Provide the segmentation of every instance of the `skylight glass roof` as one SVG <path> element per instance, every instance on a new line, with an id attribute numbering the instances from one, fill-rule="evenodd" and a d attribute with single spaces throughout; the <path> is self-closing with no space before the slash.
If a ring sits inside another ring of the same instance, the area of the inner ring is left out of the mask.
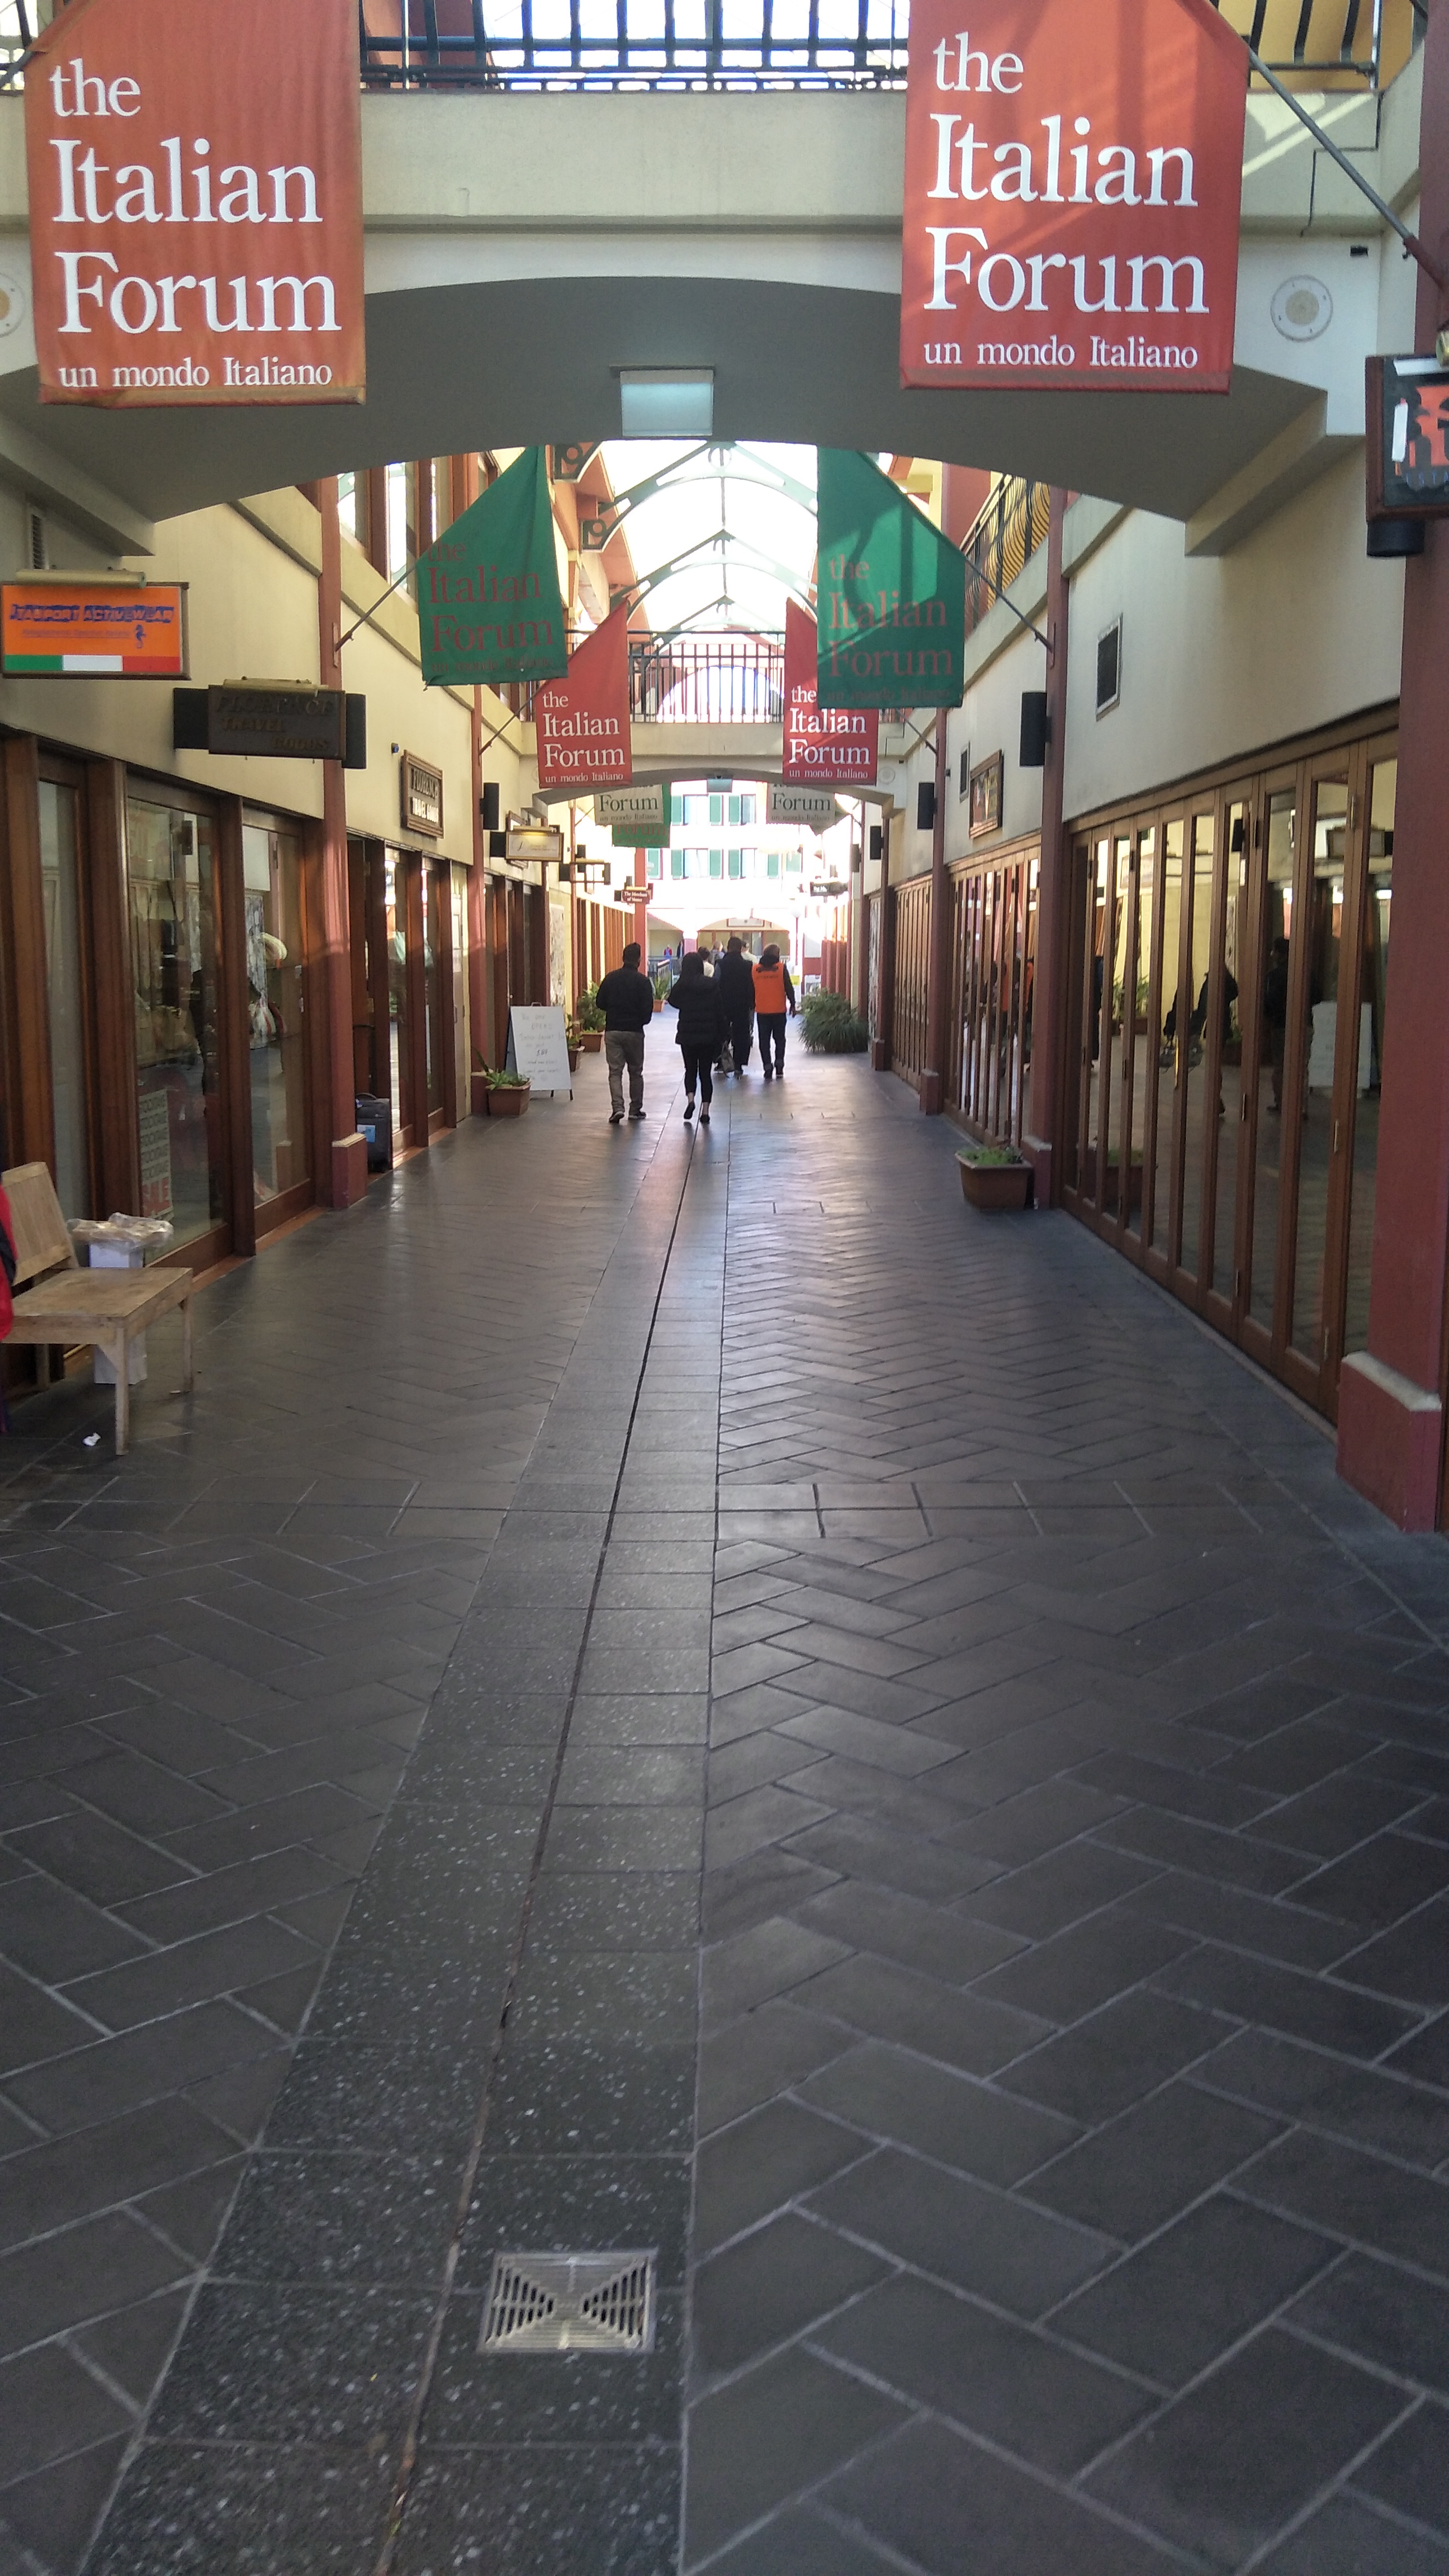
<path id="1" fill-rule="evenodd" d="M 615 494 L 637 493 L 620 522 L 629 544 L 649 625 L 656 634 L 734 629 L 776 635 L 783 630 L 788 596 L 808 605 L 814 576 L 816 452 L 812 446 L 613 440 L 603 450 Z"/>

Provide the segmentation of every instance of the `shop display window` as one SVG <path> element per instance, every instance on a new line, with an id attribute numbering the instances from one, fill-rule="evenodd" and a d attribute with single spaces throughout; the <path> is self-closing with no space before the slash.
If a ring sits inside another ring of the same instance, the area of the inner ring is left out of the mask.
<path id="1" fill-rule="evenodd" d="M 210 815 L 132 797 L 127 804 L 127 870 L 134 997 L 142 1214 L 171 1220 L 178 1246 L 205 1236 L 224 1219 L 223 1150 L 219 1116 L 220 1070 L 218 967 L 213 830 Z"/>
<path id="2" fill-rule="evenodd" d="M 242 835 L 254 1202 L 259 1212 L 311 1180 L 305 1015 L 302 855 L 299 837 L 290 832 L 246 823 Z"/>
<path id="3" fill-rule="evenodd" d="M 78 794 L 74 788 L 42 777 L 39 783 L 39 833 L 46 964 L 57 1194 L 67 1219 L 93 1216 L 88 1143 L 84 989 L 82 971 L 78 838 Z"/>

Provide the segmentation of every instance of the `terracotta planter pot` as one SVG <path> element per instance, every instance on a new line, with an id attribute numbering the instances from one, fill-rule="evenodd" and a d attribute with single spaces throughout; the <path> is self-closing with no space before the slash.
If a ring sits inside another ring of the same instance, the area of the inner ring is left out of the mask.
<path id="1" fill-rule="evenodd" d="M 488 1091 L 488 1114 L 492 1117 L 519 1118 L 527 1111 L 532 1087 L 526 1083 L 520 1086 L 495 1087 Z"/>
<path id="2" fill-rule="evenodd" d="M 591 1054 L 597 1054 L 602 1051 L 604 1032 L 600 1030 L 588 1030 L 581 1033 L 580 1044 L 582 1051 Z"/>
<path id="3" fill-rule="evenodd" d="M 1025 1163 L 1006 1165 L 980 1165 L 957 1156 L 963 1194 L 967 1202 L 981 1212 L 1016 1212 L 1026 1209 L 1032 1176 L 1030 1166 Z"/>
<path id="4" fill-rule="evenodd" d="M 653 1009 L 656 1014 L 662 1012 L 663 1006 L 663 997 L 657 994 L 654 1000 Z"/>
<path id="5" fill-rule="evenodd" d="M 571 1074 L 577 1071 L 580 1057 L 580 1047 L 571 1045 L 567 1050 L 569 1070 Z"/>

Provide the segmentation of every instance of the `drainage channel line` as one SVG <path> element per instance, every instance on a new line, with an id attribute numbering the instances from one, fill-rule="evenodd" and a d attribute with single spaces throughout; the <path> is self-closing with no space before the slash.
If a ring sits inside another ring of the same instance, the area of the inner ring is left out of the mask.
<path id="1" fill-rule="evenodd" d="M 693 1160 L 695 1133 L 690 1127 L 688 1154 L 654 1301 L 565 1710 L 509 1964 L 500 2011 L 456 2204 L 455 2219 L 411 2406 L 385 2533 L 371 2576 L 392 2576 L 419 2453 L 423 2420 L 432 2391 L 465 2232 L 482 2157 L 494 2089 L 506 2041 L 509 2016 L 525 1954 L 529 1928 L 559 1789 L 594 1619 L 664 1291 L 667 1284 Z"/>

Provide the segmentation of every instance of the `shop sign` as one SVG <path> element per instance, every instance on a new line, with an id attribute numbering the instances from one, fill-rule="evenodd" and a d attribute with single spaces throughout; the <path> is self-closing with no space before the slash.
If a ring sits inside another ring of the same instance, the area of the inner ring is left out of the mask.
<path id="1" fill-rule="evenodd" d="M 646 884 L 642 886 L 632 885 L 615 889 L 615 899 L 620 905 L 629 907 L 640 906 L 648 907 L 659 899 L 653 885 Z"/>
<path id="2" fill-rule="evenodd" d="M 543 825 L 509 825 L 505 837 L 505 856 L 510 862 L 521 863 L 562 864 L 564 853 L 564 835 L 561 828 Z"/>
<path id="3" fill-rule="evenodd" d="M 0 670 L 7 676 L 42 675 L 167 679 L 185 678 L 188 670 L 187 585 L 28 578 L 0 586 Z"/>
<path id="4" fill-rule="evenodd" d="M 1388 518 L 1424 518 L 1449 513 L 1449 371 L 1433 357 L 1385 357 L 1367 361 L 1367 517 L 1372 522 Z"/>
<path id="5" fill-rule="evenodd" d="M 658 783 L 594 791 L 594 819 L 599 826 L 613 828 L 616 846 L 661 846 L 669 833 L 668 803 L 669 791 L 665 785 Z M 623 843 L 618 839 L 621 829 L 627 836 Z"/>
<path id="6" fill-rule="evenodd" d="M 901 369 L 905 387 L 1227 392 L 1233 359 L 1248 66 L 1247 46 L 1209 0 L 977 0 L 964 12 L 950 0 L 917 0 L 912 13 L 907 115 Z"/>
<path id="7" fill-rule="evenodd" d="M 36 39 L 24 84 L 34 307 L 41 401 L 108 407 L 362 402 L 366 390 L 358 20 L 353 0 L 209 0 L 73 0 Z"/>
<path id="8" fill-rule="evenodd" d="M 213 754 L 247 757 L 263 756 L 315 760 L 342 760 L 346 750 L 346 696 L 340 691 L 300 687 L 214 686 L 207 690 L 207 750 Z"/>
<path id="9" fill-rule="evenodd" d="M 568 667 L 566 614 L 559 586 L 553 515 L 544 449 L 527 448 L 418 561 L 416 570 L 422 668 L 425 685 L 501 685 L 562 678 Z"/>
<path id="10" fill-rule="evenodd" d="M 787 783 L 829 782 L 870 786 L 877 778 L 879 714 L 875 708 L 820 707 L 818 700 L 818 640 L 815 620 L 793 600 L 787 600 L 783 708 L 783 779 Z"/>
<path id="11" fill-rule="evenodd" d="M 443 800 L 443 776 L 439 769 L 404 751 L 401 758 L 401 822 L 403 830 L 428 838 L 441 839 L 444 829 Z"/>
<path id="12" fill-rule="evenodd" d="M 819 706 L 857 708 L 957 706 L 964 692 L 966 568 L 964 558 L 902 490 L 863 453 L 818 449 L 817 680 Z"/>
<path id="13" fill-rule="evenodd" d="M 823 833 L 842 818 L 842 810 L 830 790 L 816 786 L 801 786 L 772 781 L 769 788 L 767 821 L 770 827 L 803 827 L 816 834 Z"/>
<path id="14" fill-rule="evenodd" d="M 627 784 L 632 778 L 627 622 L 630 608 L 624 603 L 572 654 L 565 677 L 541 687 L 533 702 L 539 788 L 578 787 L 582 792 L 601 782 Z"/>

